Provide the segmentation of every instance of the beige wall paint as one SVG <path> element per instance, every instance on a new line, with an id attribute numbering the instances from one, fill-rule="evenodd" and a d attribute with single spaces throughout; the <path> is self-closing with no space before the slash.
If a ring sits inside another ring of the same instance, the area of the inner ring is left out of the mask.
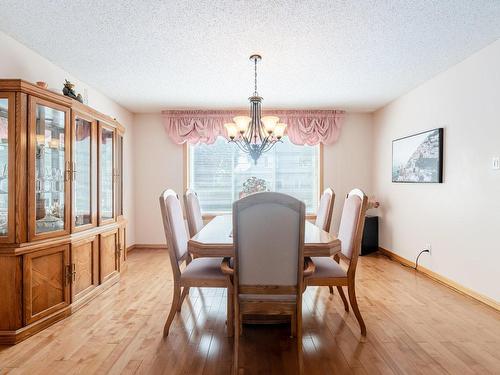
<path id="1" fill-rule="evenodd" d="M 136 129 L 134 144 L 136 183 L 135 189 L 136 193 L 136 244 L 161 244 L 165 242 L 159 209 L 158 198 L 161 192 L 167 188 L 172 188 L 181 196 L 183 192 L 183 146 L 172 143 L 167 136 L 162 123 L 161 116 L 157 114 L 136 114 L 134 121 Z M 372 131 L 371 114 L 348 114 L 339 140 L 334 146 L 324 146 L 324 184 L 333 188 L 338 196 L 332 228 L 336 232 L 344 196 L 351 188 L 358 187 L 364 189 L 369 195 L 371 188 L 371 170 L 369 163 L 372 154 L 371 147 Z"/>
<path id="2" fill-rule="evenodd" d="M 134 120 L 136 135 L 134 142 L 134 166 L 136 178 L 135 185 L 136 240 L 136 244 L 165 244 L 158 199 L 162 191 L 169 187 L 178 193 L 180 197 L 183 191 L 183 146 L 172 143 L 168 138 L 161 121 L 161 114 L 136 114 Z"/>
<path id="3" fill-rule="evenodd" d="M 0 78 L 20 78 L 31 82 L 42 81 L 48 82 L 49 88 L 54 88 L 61 92 L 65 78 L 76 84 L 76 91 L 82 93 L 85 87 L 88 91 L 89 105 L 99 111 L 117 119 L 127 129 L 124 138 L 124 212 L 129 222 L 127 229 L 127 245 L 135 244 L 135 219 L 133 199 L 134 195 L 134 176 L 132 151 L 133 129 L 133 114 L 128 111 L 98 91 L 79 80 L 69 73 L 20 43 L 4 33 L 0 32 Z M 67 53 L 72 53 L 69 47 Z"/>
<path id="4" fill-rule="evenodd" d="M 361 188 L 367 195 L 371 196 L 373 192 L 372 185 L 372 171 L 371 167 L 372 143 L 372 116 L 368 113 L 351 113 L 347 115 L 339 140 L 334 145 L 328 146 L 324 146 L 324 188 L 330 186 L 336 192 L 336 197 L 332 222 L 332 232 L 337 234 L 343 205 L 345 197 L 350 190 L 354 188 Z"/>
<path id="5" fill-rule="evenodd" d="M 492 156 L 500 156 L 500 40 L 494 43 L 388 105 L 374 114 L 373 177 L 374 190 L 382 203 L 378 213 L 381 217 L 380 245 L 410 260 L 415 260 L 416 255 L 429 242 L 432 246 L 432 255 L 421 256 L 421 264 L 433 271 L 488 297 L 500 302 L 500 248 L 498 237 L 500 226 L 500 171 L 491 169 Z M 391 143 L 394 139 L 436 127 L 444 127 L 444 184 L 391 184 Z"/>

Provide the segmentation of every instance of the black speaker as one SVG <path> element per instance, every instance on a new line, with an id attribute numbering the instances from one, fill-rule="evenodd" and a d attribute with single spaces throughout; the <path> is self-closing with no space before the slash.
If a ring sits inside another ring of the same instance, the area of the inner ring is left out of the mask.
<path id="1" fill-rule="evenodd" d="M 361 251 L 361 255 L 365 255 L 369 254 L 378 250 L 378 216 L 366 216 L 365 220 L 364 229 L 362 240 Z"/>

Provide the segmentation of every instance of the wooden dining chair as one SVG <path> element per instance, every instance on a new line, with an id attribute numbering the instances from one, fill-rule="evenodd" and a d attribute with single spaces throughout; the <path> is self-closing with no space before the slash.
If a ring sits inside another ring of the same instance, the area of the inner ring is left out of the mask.
<path id="1" fill-rule="evenodd" d="M 333 190 L 329 187 L 323 191 L 321 196 L 319 205 L 316 217 L 315 225 L 324 230 L 325 231 L 329 232 L 330 230 L 333 211 L 335 199 L 335 194 Z M 333 294 L 333 290 L 332 286 L 329 286 L 330 294 Z"/>
<path id="2" fill-rule="evenodd" d="M 309 267 L 304 272 L 304 260 L 303 256 L 305 221 L 305 207 L 304 203 L 288 195 L 272 192 L 264 192 L 250 195 L 233 203 L 233 241 L 235 250 L 234 267 L 230 267 L 230 260 L 226 257 L 222 266 L 224 272 L 233 278 L 235 321 L 235 338 L 234 371 L 238 370 L 239 337 L 242 331 L 242 315 L 285 315 L 291 317 L 291 335 L 297 338 L 299 365 L 301 367 L 302 323 L 302 295 L 304 274 L 311 274 L 313 265 L 309 263 Z"/>
<path id="3" fill-rule="evenodd" d="M 360 251 L 361 243 L 368 200 L 366 195 L 360 189 L 354 189 L 349 192 L 344 203 L 340 224 L 338 237 L 341 241 L 341 255 L 346 258 L 349 264 L 346 271 L 339 263 L 340 259 L 338 254 L 334 258 L 328 257 L 313 257 L 312 260 L 315 265 L 315 273 L 306 279 L 306 286 L 336 286 L 343 301 L 345 310 L 349 311 L 348 303 L 342 287 L 347 285 L 350 304 L 358 322 L 363 336 L 366 336 L 366 327 L 358 307 L 355 291 L 355 275 L 358 258 Z"/>
<path id="4" fill-rule="evenodd" d="M 332 188 L 326 188 L 323 192 L 320 199 L 318 210 L 316 216 L 315 225 L 328 232 L 330 231 L 331 222 L 335 198 L 335 194 Z"/>
<path id="5" fill-rule="evenodd" d="M 227 296 L 227 322 L 228 334 L 232 335 L 233 330 L 232 295 L 232 285 L 228 276 L 224 275 L 221 270 L 221 266 L 222 258 L 200 258 L 192 259 L 187 248 L 188 236 L 183 217 L 181 205 L 177 194 L 173 190 L 169 189 L 160 194 L 159 199 L 165 235 L 167 244 L 174 282 L 173 300 L 169 314 L 164 327 L 164 336 L 168 336 L 170 326 L 172 322 L 176 312 L 181 310 L 182 303 L 189 291 L 189 287 L 205 287 L 228 288 Z M 185 262 L 185 266 L 181 272 L 181 266 Z"/>
<path id="6" fill-rule="evenodd" d="M 188 225 L 189 234 L 191 238 L 198 233 L 202 229 L 204 225 L 199 200 L 197 194 L 193 190 L 187 189 L 184 195 L 184 205 L 186 213 L 186 217 Z"/>

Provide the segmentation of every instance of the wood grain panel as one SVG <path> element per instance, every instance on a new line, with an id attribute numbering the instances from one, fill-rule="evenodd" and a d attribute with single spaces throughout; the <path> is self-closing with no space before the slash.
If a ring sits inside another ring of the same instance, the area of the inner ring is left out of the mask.
<path id="1" fill-rule="evenodd" d="M 120 265 L 126 261 L 127 257 L 127 252 L 125 251 L 126 243 L 126 228 L 124 224 L 119 230 L 119 249 L 121 258 L 120 259 Z"/>
<path id="2" fill-rule="evenodd" d="M 16 122 L 15 145 L 15 180 L 16 184 L 15 193 L 15 241 L 18 243 L 26 242 L 27 238 L 27 203 L 28 192 L 26 188 L 27 184 L 27 176 L 28 164 L 27 160 L 28 116 L 28 99 L 26 94 L 17 92 L 16 95 Z"/>
<path id="3" fill-rule="evenodd" d="M 73 301 L 78 300 L 87 294 L 98 285 L 98 268 L 96 267 L 98 258 L 98 242 L 95 236 L 94 236 L 82 241 L 72 244 L 72 272 L 75 272 L 72 276 L 72 291 Z"/>
<path id="4" fill-rule="evenodd" d="M 73 287 L 75 291 L 75 295 L 81 292 L 93 285 L 93 258 L 92 253 L 93 247 L 91 242 L 84 244 L 79 246 L 73 247 L 73 263 L 75 266 L 75 270 L 76 274 L 73 283 Z"/>
<path id="5" fill-rule="evenodd" d="M 0 90 L 4 91 L 15 91 L 20 93 L 37 96 L 43 97 L 57 104 L 61 105 L 68 106 L 72 105 L 73 100 L 70 98 L 61 94 L 55 93 L 47 89 L 44 89 L 34 84 L 24 80 L 18 79 L 0 79 Z"/>
<path id="6" fill-rule="evenodd" d="M 112 231 L 100 234 L 99 248 L 100 260 L 100 282 L 103 283 L 108 279 L 112 277 L 118 272 L 119 268 L 119 259 L 117 256 L 118 234 L 118 229 Z"/>
<path id="7" fill-rule="evenodd" d="M 22 262 L 21 257 L 0 257 L 0 301 L 0 330 L 11 330 L 20 328 L 22 324 Z"/>
<path id="8" fill-rule="evenodd" d="M 69 245 L 64 245 L 28 254 L 24 256 L 24 281 L 23 279 L 24 296 L 25 323 L 30 323 L 50 314 L 69 305 L 70 300 L 68 280 L 66 276 L 66 270 L 69 265 Z"/>
<path id="9" fill-rule="evenodd" d="M 32 258 L 32 313 L 37 314 L 55 305 L 64 301 L 64 268 L 60 265 L 64 265 L 64 255 L 59 252 L 41 257 Z"/>

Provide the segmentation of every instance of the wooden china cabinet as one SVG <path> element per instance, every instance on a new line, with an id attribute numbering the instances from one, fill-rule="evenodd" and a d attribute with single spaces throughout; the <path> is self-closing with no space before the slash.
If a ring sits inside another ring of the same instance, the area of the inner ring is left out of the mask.
<path id="1" fill-rule="evenodd" d="M 98 294 L 118 281 L 126 265 L 126 221 L 123 215 L 123 142 L 124 128 L 115 120 L 69 98 L 21 80 L 0 80 L 0 344 L 14 344 L 66 317 Z"/>

